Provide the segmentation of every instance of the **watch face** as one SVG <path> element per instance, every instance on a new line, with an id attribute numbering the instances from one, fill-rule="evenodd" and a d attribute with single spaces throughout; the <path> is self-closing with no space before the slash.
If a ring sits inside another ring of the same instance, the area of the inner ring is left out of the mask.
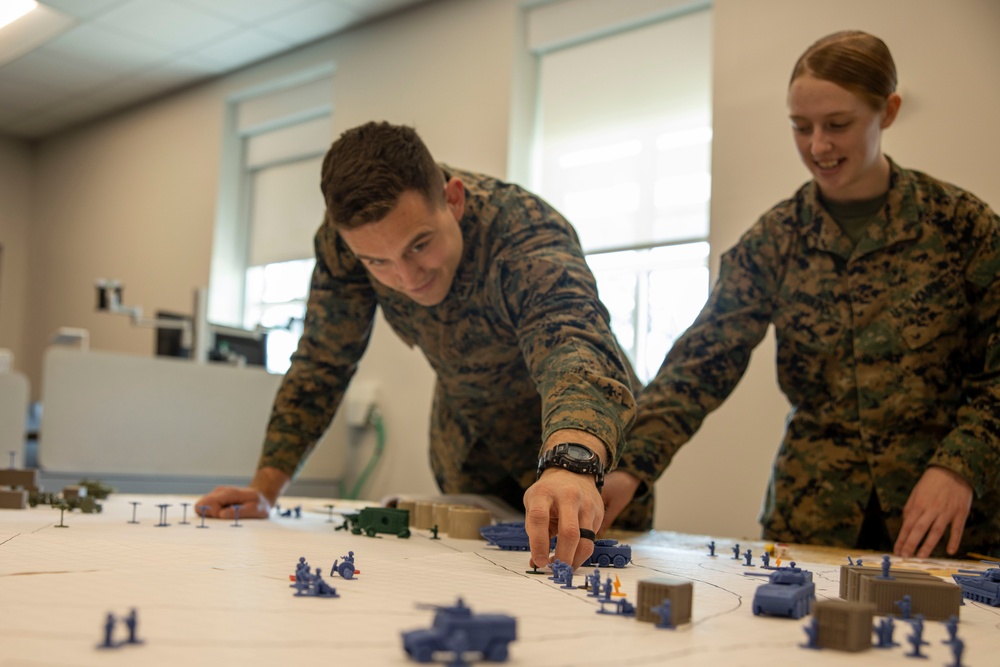
<path id="1" fill-rule="evenodd" d="M 585 462 L 592 460 L 595 456 L 593 452 L 583 446 L 574 444 L 566 444 L 565 449 L 564 456 L 569 459 L 576 461 Z"/>

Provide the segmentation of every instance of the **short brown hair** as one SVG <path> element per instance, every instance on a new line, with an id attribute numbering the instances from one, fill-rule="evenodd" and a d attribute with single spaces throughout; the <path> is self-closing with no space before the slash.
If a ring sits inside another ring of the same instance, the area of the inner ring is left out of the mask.
<path id="1" fill-rule="evenodd" d="M 383 219 L 395 206 L 401 194 L 407 190 L 415 190 L 424 196 L 430 206 L 438 206 L 444 203 L 444 177 L 426 146 L 412 127 L 392 125 L 386 122 L 370 122 L 344 132 L 328 151 L 322 164 L 321 185 L 329 216 L 335 226 L 354 228 Z"/>
<path id="2" fill-rule="evenodd" d="M 800 56 L 793 69 L 789 85 L 802 75 L 809 74 L 819 79 L 832 82 L 857 95 L 877 111 L 884 109 L 888 96 L 896 91 L 897 77 L 895 64 L 887 45 L 880 39 L 865 32 L 853 30 L 833 33 L 815 42 Z"/>

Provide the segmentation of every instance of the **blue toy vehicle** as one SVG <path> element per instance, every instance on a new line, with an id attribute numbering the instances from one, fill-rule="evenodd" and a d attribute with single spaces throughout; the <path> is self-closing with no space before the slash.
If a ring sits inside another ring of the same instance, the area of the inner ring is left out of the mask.
<path id="1" fill-rule="evenodd" d="M 524 522 L 505 522 L 480 528 L 480 535 L 490 543 L 504 550 L 520 550 L 524 551 L 529 549 L 528 538 Z"/>
<path id="2" fill-rule="evenodd" d="M 480 534 L 491 544 L 503 550 L 511 550 L 526 551 L 530 549 L 528 537 L 523 520 L 522 521 L 504 522 L 480 528 Z M 550 539 L 550 550 L 554 548 L 555 538 Z"/>
<path id="3" fill-rule="evenodd" d="M 447 651 L 459 658 L 466 652 L 475 651 L 481 653 L 485 660 L 497 662 L 507 661 L 508 653 L 508 644 L 516 638 L 516 618 L 501 614 L 486 614 L 474 615 L 460 597 L 454 607 L 437 607 L 433 623 L 430 628 L 409 631 L 402 634 L 404 651 L 414 660 L 421 663 L 431 662 L 435 652 Z"/>
<path id="4" fill-rule="evenodd" d="M 750 576 L 769 576 L 769 582 L 758 587 L 751 606 L 755 616 L 763 614 L 799 619 L 808 614 L 815 596 L 815 585 L 812 580 L 812 572 L 796 567 L 780 568 L 769 575 L 746 573 Z"/>
<path id="5" fill-rule="evenodd" d="M 952 574 L 953 579 L 962 588 L 962 596 L 968 599 L 994 606 L 1000 606 L 1000 568 L 990 568 L 984 571 L 970 570 L 959 570 L 960 574 Z"/>
<path id="6" fill-rule="evenodd" d="M 626 544 L 619 544 L 617 539 L 599 539 L 595 541 L 595 549 L 591 556 L 583 563 L 581 567 L 587 567 L 598 566 L 602 568 L 606 568 L 612 565 L 617 568 L 623 568 L 630 562 L 632 553 L 630 545 Z"/>

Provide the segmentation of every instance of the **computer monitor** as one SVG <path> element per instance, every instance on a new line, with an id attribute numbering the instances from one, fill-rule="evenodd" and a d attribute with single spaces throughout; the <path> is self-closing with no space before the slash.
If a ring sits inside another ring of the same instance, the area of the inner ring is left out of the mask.
<path id="1" fill-rule="evenodd" d="M 218 362 L 232 362 L 234 358 L 242 357 L 247 365 L 262 366 L 266 367 L 267 349 L 267 334 L 263 332 L 258 334 L 252 331 L 243 331 L 236 328 L 208 324 L 209 340 L 208 360 Z M 182 345 L 183 333 L 180 328 L 156 327 L 156 356 L 192 358 L 192 351 Z M 156 319 L 193 321 L 191 316 L 165 311 L 157 311 Z"/>
<path id="2" fill-rule="evenodd" d="M 255 334 L 249 331 L 245 332 L 227 328 L 223 331 L 215 330 L 209 325 L 213 338 L 209 353 L 209 361 L 230 361 L 233 355 L 244 358 L 247 365 L 260 366 L 266 367 L 267 349 L 267 333 Z"/>
<path id="3" fill-rule="evenodd" d="M 156 327 L 155 351 L 157 356 L 164 356 L 190 358 L 192 351 L 182 345 L 183 333 L 179 328 Z M 185 320 L 192 323 L 192 316 L 164 311 L 156 311 L 156 319 L 171 320 Z"/>

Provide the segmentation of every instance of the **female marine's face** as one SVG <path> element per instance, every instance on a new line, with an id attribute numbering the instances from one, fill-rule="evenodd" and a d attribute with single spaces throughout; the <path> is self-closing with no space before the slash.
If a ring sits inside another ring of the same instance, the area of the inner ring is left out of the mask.
<path id="1" fill-rule="evenodd" d="M 804 74 L 793 81 L 789 89 L 788 102 L 795 143 L 801 158 L 827 200 L 843 202 L 875 198 L 888 188 L 888 163 L 881 153 L 881 132 L 892 123 L 899 105 L 899 97 L 893 93 L 883 110 L 876 110 L 854 93 L 832 82 Z"/>

